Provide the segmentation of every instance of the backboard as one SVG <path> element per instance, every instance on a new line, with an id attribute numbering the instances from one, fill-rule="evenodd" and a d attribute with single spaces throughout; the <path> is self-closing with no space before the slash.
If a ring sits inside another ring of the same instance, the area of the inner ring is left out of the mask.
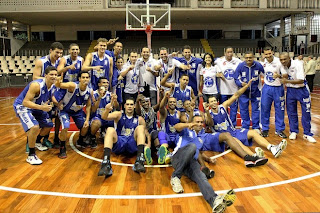
<path id="1" fill-rule="evenodd" d="M 126 4 L 126 30 L 137 31 L 145 31 L 147 25 L 151 25 L 151 31 L 171 31 L 171 19 L 170 12 L 171 4 Z M 149 18 L 149 23 L 147 22 Z"/>

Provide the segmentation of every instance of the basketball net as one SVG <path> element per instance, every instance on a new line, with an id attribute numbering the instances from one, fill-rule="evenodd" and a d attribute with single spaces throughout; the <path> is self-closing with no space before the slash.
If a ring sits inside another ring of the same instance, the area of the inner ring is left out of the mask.
<path id="1" fill-rule="evenodd" d="M 151 41 L 152 29 L 152 25 L 148 24 L 146 24 L 145 27 L 145 32 L 147 35 L 147 45 L 150 50 L 151 50 Z"/>

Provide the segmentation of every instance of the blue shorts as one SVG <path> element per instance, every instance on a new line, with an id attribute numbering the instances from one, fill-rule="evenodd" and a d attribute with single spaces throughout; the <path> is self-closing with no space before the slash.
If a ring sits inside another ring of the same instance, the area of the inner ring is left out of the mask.
<path id="1" fill-rule="evenodd" d="M 123 153 L 127 153 L 132 154 L 136 152 L 137 152 L 137 144 L 135 140 L 134 141 L 134 136 L 126 136 L 120 135 L 119 137 L 118 135 L 118 139 L 117 143 L 115 143 L 112 149 L 112 153 L 113 152 L 118 155 Z"/>
<path id="2" fill-rule="evenodd" d="M 27 132 L 30 128 L 34 126 L 39 125 L 40 128 L 49 127 L 51 127 L 52 129 L 53 125 L 52 121 L 50 118 L 48 113 L 44 111 L 38 110 L 33 110 L 22 105 L 16 105 L 18 106 L 14 106 L 14 109 L 18 118 L 19 118 L 21 122 L 25 132 Z"/>
<path id="3" fill-rule="evenodd" d="M 179 138 L 179 134 L 167 134 L 166 132 L 166 139 L 170 148 L 171 146 L 172 148 L 176 147 L 176 143 Z"/>
<path id="4" fill-rule="evenodd" d="M 206 133 L 201 136 L 201 138 L 203 141 L 203 145 L 201 149 L 201 151 L 207 151 L 224 152 L 225 150 L 225 143 L 223 142 L 219 142 L 219 138 L 220 134 L 219 132 L 215 132 L 213 133 Z"/>
<path id="5" fill-rule="evenodd" d="M 105 128 L 110 127 L 114 127 L 114 121 L 109 121 L 105 120 L 98 116 L 96 116 L 92 118 L 91 123 L 95 120 L 99 120 L 101 124 L 101 127 L 107 127 Z"/>
<path id="6" fill-rule="evenodd" d="M 81 129 L 83 126 L 85 121 L 86 115 L 83 110 L 80 110 L 76 112 L 70 112 L 60 111 L 58 115 L 59 115 L 60 121 L 61 121 L 62 129 L 69 129 L 70 127 L 70 116 L 72 117 L 78 129 Z"/>
<path id="7" fill-rule="evenodd" d="M 249 141 L 248 136 L 248 131 L 250 130 L 246 129 L 237 129 L 234 131 L 229 133 L 232 135 L 232 136 L 238 139 L 246 146 L 252 146 L 253 143 L 251 138 Z"/>

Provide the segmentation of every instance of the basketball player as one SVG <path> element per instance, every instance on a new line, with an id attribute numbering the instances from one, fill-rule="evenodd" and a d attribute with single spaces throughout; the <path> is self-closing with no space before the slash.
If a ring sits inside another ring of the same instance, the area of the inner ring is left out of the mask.
<path id="1" fill-rule="evenodd" d="M 268 137 L 269 133 L 269 125 L 270 113 L 272 102 L 274 102 L 275 114 L 275 127 L 276 131 L 275 134 L 282 138 L 288 138 L 283 131 L 285 130 L 284 116 L 285 104 L 284 89 L 279 77 L 287 77 L 287 73 L 283 70 L 281 72 L 281 63 L 279 59 L 273 55 L 273 51 L 272 51 L 271 47 L 265 47 L 263 51 L 264 51 L 265 60 L 262 63 L 265 71 L 264 80 L 264 84 L 262 89 L 261 100 L 261 113 L 262 135 L 264 137 Z"/>
<path id="2" fill-rule="evenodd" d="M 27 135 L 27 143 L 29 146 L 29 154 L 26 161 L 32 165 L 38 165 L 42 163 L 42 160 L 38 158 L 35 152 L 35 146 L 40 148 L 41 152 L 49 148 L 43 149 L 40 140 L 36 144 L 37 135 L 43 136 L 49 134 L 50 130 L 53 126 L 53 124 L 49 116 L 48 112 L 52 110 L 52 106 L 53 105 L 49 104 L 52 95 L 51 90 L 56 80 L 58 73 L 55 67 L 49 66 L 44 70 L 44 78 L 35 80 L 30 83 L 21 93 L 14 102 L 13 106 L 17 116 L 20 120 L 25 131 Z"/>
<path id="3" fill-rule="evenodd" d="M 210 113 L 212 117 L 214 125 L 213 127 L 216 132 L 228 132 L 234 137 L 238 139 L 246 146 L 252 146 L 252 140 L 253 140 L 260 145 L 268 149 L 276 158 L 279 157 L 287 145 L 287 140 L 282 140 L 279 145 L 273 145 L 271 144 L 257 132 L 253 130 L 243 129 L 235 129 L 228 114 L 226 109 L 249 88 L 254 79 L 251 79 L 247 84 L 240 89 L 229 99 L 219 105 L 217 100 L 214 96 L 209 98 L 209 104 L 211 109 Z"/>
<path id="4" fill-rule="evenodd" d="M 33 80 L 39 79 L 44 77 L 44 73 L 45 69 L 49 66 L 52 66 L 56 68 L 58 67 L 61 56 L 62 56 L 64 47 L 63 46 L 60 42 L 53 42 L 50 47 L 50 51 L 49 55 L 45 56 L 44 56 L 38 60 L 35 61 L 35 66 L 33 70 Z M 49 140 L 49 134 L 44 136 L 43 143 L 43 145 L 49 148 L 56 147 L 59 143 L 59 139 L 58 135 L 59 135 L 60 124 L 59 119 L 55 119 L 55 129 L 54 146 Z M 56 107 L 53 107 L 52 111 L 50 112 L 49 113 L 51 119 L 56 118 L 57 111 Z M 53 92 L 52 90 L 52 95 L 54 92 L 54 91 Z M 53 88 L 53 90 L 57 89 Z M 40 134 L 39 137 L 41 137 Z M 27 149 L 28 151 L 28 146 Z"/>
<path id="5" fill-rule="evenodd" d="M 171 71 L 172 69 L 171 74 L 168 78 L 168 82 L 171 83 L 176 83 L 178 76 L 178 75 L 176 72 L 175 68 L 179 68 L 185 70 L 189 69 L 192 67 L 189 65 L 185 65 L 181 63 L 170 55 L 169 56 L 167 50 L 165 47 L 161 47 L 163 48 L 160 48 L 160 59 L 158 60 L 158 64 L 154 67 L 155 71 L 159 71 L 160 73 L 160 79 L 163 79 L 165 75 L 167 75 L 170 69 Z M 169 88 L 164 87 L 165 92 L 171 89 Z"/>
<path id="6" fill-rule="evenodd" d="M 137 117 L 134 113 L 135 104 L 133 99 L 130 96 L 126 101 L 124 107 L 124 112 L 118 111 L 110 113 L 112 109 L 112 103 L 108 103 L 102 116 L 102 119 L 107 120 L 113 120 L 115 123 L 115 128 L 110 127 L 107 129 L 104 141 L 104 157 L 99 171 L 97 176 L 105 176 L 106 178 L 112 175 L 113 171 L 112 170 L 110 159 L 111 151 L 118 155 L 120 154 L 127 153 L 133 154 L 133 153 L 137 152 L 137 157 L 135 163 L 132 170 L 138 173 L 146 171 L 144 165 L 145 160 L 144 156 L 145 138 L 146 140 L 145 131 L 145 124 L 144 120 L 141 116 Z"/>
<path id="7" fill-rule="evenodd" d="M 179 58 L 175 58 L 183 64 L 186 65 L 190 65 L 190 69 L 186 70 L 179 70 L 179 79 L 183 74 L 187 74 L 189 77 L 189 81 L 188 85 L 193 89 L 195 97 L 196 96 L 198 96 L 198 91 L 200 79 L 200 70 L 203 60 L 200 58 L 193 57 L 191 52 L 191 48 L 189 45 L 185 45 L 183 49 L 183 57 Z"/>
<path id="8" fill-rule="evenodd" d="M 190 87 L 192 86 L 188 86 L 189 80 L 189 76 L 185 74 L 180 76 L 179 83 L 171 83 L 167 82 L 168 78 L 171 76 L 173 69 L 169 70 L 168 74 L 164 76 L 163 80 L 162 78 L 160 85 L 169 88 L 174 88 L 173 93 L 173 97 L 175 97 L 177 101 L 177 110 L 182 111 L 184 111 L 183 104 L 185 100 L 195 100 L 195 96 L 192 88 Z"/>
<path id="9" fill-rule="evenodd" d="M 98 79 L 101 77 L 106 77 L 109 82 L 112 78 L 113 74 L 113 59 L 105 53 L 107 46 L 107 44 L 108 40 L 104 38 L 99 38 L 97 42 L 98 42 L 98 51 L 96 52 L 90 53 L 86 56 L 85 61 L 83 65 L 82 70 L 87 71 L 91 71 L 91 85 L 93 90 L 97 90 L 98 88 Z"/>
<path id="10" fill-rule="evenodd" d="M 288 78 L 284 78 L 280 79 L 281 83 L 286 84 L 287 89 L 286 98 L 286 103 L 288 117 L 289 121 L 290 131 L 289 139 L 295 140 L 299 131 L 299 125 L 297 109 L 297 102 L 300 102 L 301 106 L 302 112 L 301 122 L 304 130 L 304 134 L 303 138 L 312 143 L 314 143 L 317 141 L 312 137 L 311 128 L 311 101 L 310 92 L 306 83 L 303 66 L 299 61 L 290 59 L 289 54 L 285 52 L 280 54 L 280 60 L 282 64 L 281 69 L 288 74 Z"/>
<path id="11" fill-rule="evenodd" d="M 225 78 L 219 80 L 219 90 L 221 95 L 220 97 L 220 101 L 218 102 L 222 103 L 232 96 L 238 89 L 237 85 L 235 84 L 234 75 L 236 69 L 238 65 L 238 64 L 242 62 L 240 59 L 233 57 L 234 52 L 232 47 L 226 47 L 225 50 L 224 57 L 220 58 L 219 58 L 214 62 L 217 66 L 217 70 L 223 74 Z M 237 124 L 237 119 L 238 101 L 235 101 L 230 107 L 230 117 L 233 125 L 236 126 Z"/>
<path id="12" fill-rule="evenodd" d="M 77 44 L 73 43 L 69 45 L 69 55 L 64 56 L 60 59 L 59 64 L 57 68 L 59 76 L 63 73 L 64 77 L 63 82 L 76 82 L 78 79 L 78 74 L 80 73 L 83 63 L 83 59 L 80 55 L 79 57 L 80 50 L 79 46 Z"/>
<path id="13" fill-rule="evenodd" d="M 61 88 L 54 95 L 57 102 L 62 104 L 58 106 L 60 110 L 58 114 L 62 125 L 62 129 L 60 135 L 60 152 L 58 157 L 63 159 L 67 157 L 66 150 L 66 142 L 68 130 L 70 126 L 70 116 L 72 117 L 77 127 L 80 131 L 79 138 L 77 142 L 77 146 L 83 146 L 83 139 L 86 135 L 89 127 L 89 123 L 91 108 L 91 88 L 89 87 L 90 77 L 88 71 L 81 71 L 78 76 L 79 82 L 69 82 L 63 83 L 61 78 L 64 76 L 59 77 L 55 85 L 57 88 Z M 86 113 L 84 113 L 83 108 L 86 107 Z"/>
<path id="14" fill-rule="evenodd" d="M 249 101 L 251 102 L 252 116 L 252 129 L 256 130 L 260 135 L 260 109 L 261 91 L 262 85 L 261 87 L 261 82 L 260 75 L 264 73 L 264 69 L 260 63 L 254 60 L 254 56 L 252 52 L 245 52 L 245 61 L 239 64 L 235 72 L 234 78 L 237 85 L 240 88 L 246 85 L 249 80 L 254 79 L 249 88 L 239 97 L 239 101 L 240 113 L 242 121 L 242 128 L 249 129 L 250 127 L 249 105 Z"/>
<path id="15" fill-rule="evenodd" d="M 119 103 L 119 107 L 117 108 L 115 107 L 116 110 L 120 110 L 120 105 L 122 105 L 123 101 L 122 95 L 123 97 L 124 82 L 123 78 L 120 74 L 123 67 L 124 61 L 122 57 L 118 57 L 117 59 L 116 57 L 116 65 L 114 71 L 112 83 L 113 91 L 117 96 L 117 102 Z"/>
<path id="16" fill-rule="evenodd" d="M 104 77 L 100 77 L 98 81 L 99 90 L 93 92 L 92 98 L 93 104 L 91 108 L 91 118 L 92 116 L 90 127 L 90 132 L 89 132 L 91 140 L 91 148 L 95 148 L 97 147 L 96 138 L 96 134 L 98 130 L 102 127 L 104 129 L 110 127 L 114 127 L 114 122 L 112 121 L 107 121 L 102 119 L 102 115 L 105 109 L 106 105 L 112 101 L 113 103 L 115 108 L 116 108 L 120 107 L 117 101 L 117 95 L 113 94 L 107 90 L 109 87 L 109 81 Z"/>

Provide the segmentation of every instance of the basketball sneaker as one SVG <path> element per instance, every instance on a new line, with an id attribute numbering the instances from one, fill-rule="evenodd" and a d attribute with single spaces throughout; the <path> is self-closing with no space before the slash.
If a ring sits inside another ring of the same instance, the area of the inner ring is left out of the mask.
<path id="1" fill-rule="evenodd" d="M 268 130 L 264 130 L 264 132 L 263 130 L 261 134 L 262 136 L 263 137 L 268 137 L 269 130 L 268 132 Z"/>
<path id="2" fill-rule="evenodd" d="M 60 153 L 58 155 L 59 158 L 63 159 L 67 158 L 66 149 L 66 147 L 60 147 Z"/>
<path id="3" fill-rule="evenodd" d="M 284 139 L 277 145 L 272 145 L 270 149 L 270 150 L 274 156 L 276 158 L 278 158 L 282 153 L 284 149 L 285 151 L 285 149 L 287 145 L 287 141 Z"/>
<path id="4" fill-rule="evenodd" d="M 256 147 L 255 150 L 255 155 L 261 158 L 265 157 L 264 156 L 264 152 L 260 147 Z"/>
<path id="5" fill-rule="evenodd" d="M 227 206 L 231 206 L 235 201 L 236 197 L 235 193 L 233 189 L 230 189 L 226 194 L 222 195 L 218 195 L 214 201 L 213 205 L 212 212 L 216 213 L 220 213 L 224 212 Z"/>
<path id="6" fill-rule="evenodd" d="M 167 148 L 163 145 L 161 145 L 158 151 L 158 164 L 165 164 L 165 160 L 166 156 L 168 153 L 168 152 Z"/>
<path id="7" fill-rule="evenodd" d="M 53 147 L 53 143 L 52 145 L 51 140 L 50 142 L 48 138 L 44 138 L 43 141 L 42 145 L 47 146 L 45 147 L 52 148 Z"/>
<path id="8" fill-rule="evenodd" d="M 108 161 L 102 161 L 100 171 L 99 169 L 98 176 L 103 176 L 103 174 L 106 178 L 111 176 L 113 174 L 113 170 L 112 169 L 110 160 L 106 160 Z"/>
<path id="9" fill-rule="evenodd" d="M 149 147 L 145 146 L 144 151 L 144 155 L 147 165 L 151 165 L 153 162 L 152 156 L 151 153 L 151 149 Z"/>
<path id="10" fill-rule="evenodd" d="M 248 167 L 254 167 L 263 165 L 267 163 L 268 161 L 268 159 L 263 157 L 263 158 L 253 155 L 254 156 L 246 155 L 244 158 L 245 162 L 245 166 Z"/>
<path id="11" fill-rule="evenodd" d="M 174 192 L 177 193 L 183 193 L 184 191 L 183 187 L 182 187 L 180 179 L 177 177 L 171 177 L 170 183 Z"/>
<path id="12" fill-rule="evenodd" d="M 35 143 L 35 147 L 39 150 L 41 151 L 45 151 L 48 150 L 48 147 L 45 146 L 40 143 Z"/>
<path id="13" fill-rule="evenodd" d="M 316 143 L 316 141 L 313 137 L 308 135 L 304 135 L 303 138 L 303 139 L 308 140 L 308 142 L 312 143 Z"/>
<path id="14" fill-rule="evenodd" d="M 35 154 L 28 156 L 26 160 L 29 164 L 34 165 L 38 165 L 42 164 L 42 160 L 38 158 L 36 154 Z"/>
<path id="15" fill-rule="evenodd" d="M 276 130 L 275 135 L 277 135 L 282 138 L 287 138 L 286 134 L 282 131 L 277 131 Z"/>
<path id="16" fill-rule="evenodd" d="M 138 156 L 133 167 L 133 171 L 134 171 L 138 173 L 142 172 L 145 173 L 146 171 L 145 167 L 144 166 L 144 162 L 145 160 L 142 153 L 141 152 L 141 156 Z"/>
<path id="17" fill-rule="evenodd" d="M 170 164 L 171 163 L 172 153 L 168 151 L 168 153 L 165 158 L 165 164 Z"/>
<path id="18" fill-rule="evenodd" d="M 289 136 L 290 141 L 291 140 L 295 140 L 297 137 L 297 133 L 293 132 L 292 131 L 290 135 Z"/>
<path id="19" fill-rule="evenodd" d="M 215 173 L 214 171 L 209 169 L 209 168 L 205 166 L 201 168 L 201 171 L 206 175 L 207 179 L 210 179 L 214 177 Z"/>

